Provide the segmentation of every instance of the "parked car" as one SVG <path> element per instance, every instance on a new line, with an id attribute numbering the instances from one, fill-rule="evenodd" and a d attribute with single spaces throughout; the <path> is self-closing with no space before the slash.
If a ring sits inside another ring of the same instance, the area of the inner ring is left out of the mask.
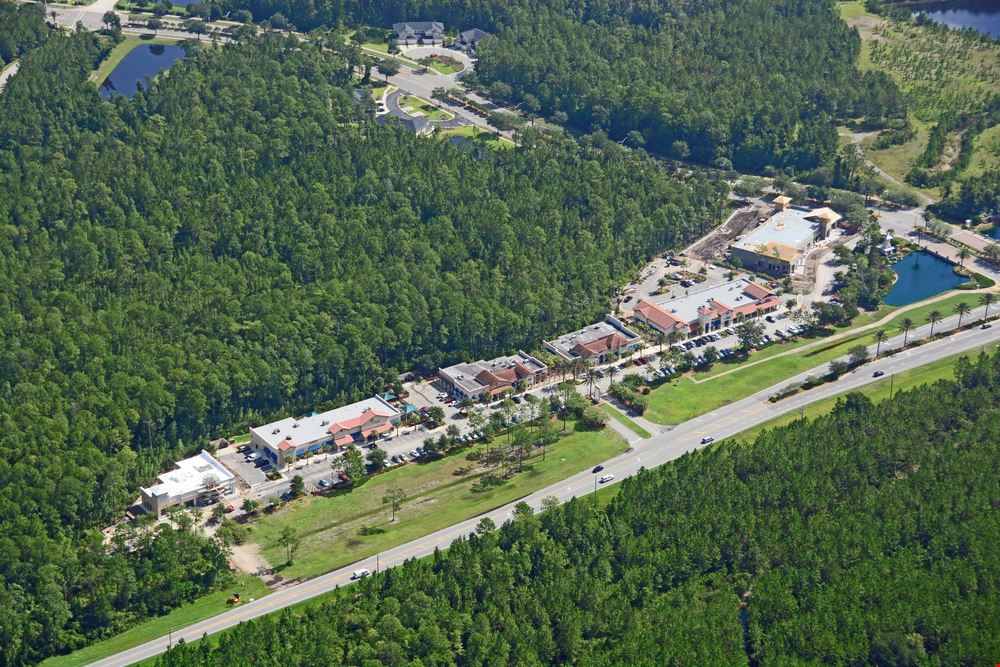
<path id="1" fill-rule="evenodd" d="M 521 404 L 522 400 L 520 396 L 513 396 L 512 399 L 515 404 Z"/>
<path id="2" fill-rule="evenodd" d="M 604 484 L 610 482 L 614 479 L 614 475 L 609 473 L 609 474 L 604 475 L 599 478 L 599 483 Z"/>
<path id="3" fill-rule="evenodd" d="M 252 454 L 249 454 L 245 457 L 247 462 L 253 462 L 257 460 L 259 458 L 259 454 L 255 453 L 250 453 Z"/>
<path id="4" fill-rule="evenodd" d="M 765 318 L 766 321 L 770 323 L 775 323 L 775 319 L 773 316 L 769 315 L 768 314 Z"/>
<path id="5" fill-rule="evenodd" d="M 321 479 L 317 484 L 318 487 L 322 488 L 326 488 L 330 485 L 328 481 L 325 479 Z"/>
<path id="6" fill-rule="evenodd" d="M 349 476 L 343 471 L 339 471 L 337 475 L 339 480 L 342 482 L 347 483 L 351 481 Z"/>

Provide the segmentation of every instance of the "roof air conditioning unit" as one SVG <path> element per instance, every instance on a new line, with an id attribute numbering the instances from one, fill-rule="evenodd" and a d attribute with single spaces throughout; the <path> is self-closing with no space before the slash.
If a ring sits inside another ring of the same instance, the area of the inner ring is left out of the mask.
<path id="1" fill-rule="evenodd" d="M 280 431 L 280 429 L 278 428 L 276 428 L 272 430 L 272 434 L 278 434 Z"/>

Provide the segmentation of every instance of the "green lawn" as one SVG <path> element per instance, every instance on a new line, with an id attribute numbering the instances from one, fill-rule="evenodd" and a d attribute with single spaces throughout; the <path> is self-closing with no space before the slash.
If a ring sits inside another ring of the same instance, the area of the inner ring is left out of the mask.
<path id="1" fill-rule="evenodd" d="M 72 667 L 88 664 L 97 660 L 165 635 L 170 631 L 184 627 L 228 610 L 227 600 L 233 591 L 238 591 L 244 600 L 258 599 L 268 594 L 269 590 L 258 577 L 249 575 L 240 575 L 234 585 L 201 598 L 187 605 L 178 608 L 168 614 L 152 619 L 134 627 L 125 632 L 67 655 L 52 657 L 40 664 L 46 667 Z"/>
<path id="2" fill-rule="evenodd" d="M 650 433 L 615 407 L 608 403 L 602 403 L 598 408 L 612 419 L 613 419 L 623 424 L 642 438 L 649 438 L 653 436 Z"/>
<path id="3" fill-rule="evenodd" d="M 309 577 L 341 567 L 511 502 L 625 451 L 628 444 L 613 430 L 605 429 L 598 432 L 572 431 L 547 449 L 544 462 L 540 450 L 529 461 L 530 469 L 516 475 L 504 485 L 477 493 L 470 489 L 483 470 L 478 463 L 467 459 L 468 451 L 432 463 L 402 466 L 372 479 L 365 485 L 346 493 L 326 497 L 310 496 L 295 501 L 255 523 L 252 538 L 262 545 L 262 553 L 270 563 L 277 565 L 285 560 L 285 551 L 276 541 L 285 526 L 293 526 L 303 540 L 294 563 L 281 572 L 284 577 Z M 394 486 L 403 489 L 407 497 L 394 523 L 390 523 L 390 510 L 381 502 L 387 488 Z M 376 527 L 384 532 L 362 536 L 359 531 L 363 526 Z"/>
<path id="4" fill-rule="evenodd" d="M 377 51 L 383 53 L 388 54 L 388 44 L 384 42 L 378 43 L 373 42 L 363 43 L 362 47 L 370 50 Z"/>
<path id="5" fill-rule="evenodd" d="M 960 356 L 974 358 L 980 352 L 970 352 L 949 356 L 912 370 L 897 374 L 893 378 L 885 377 L 855 391 L 867 396 L 874 402 L 880 402 L 890 397 L 890 389 L 893 394 L 925 384 L 929 384 L 941 379 L 952 379 L 954 366 Z M 826 414 L 832 410 L 837 401 L 845 395 L 841 394 L 812 403 L 807 406 L 801 415 L 797 412 L 787 414 L 737 434 L 731 438 L 749 442 L 754 440 L 762 431 L 782 426 L 797 420 L 803 416 L 810 419 Z M 986 346 L 986 352 L 993 352 L 997 347 L 996 343 Z"/>
<path id="6" fill-rule="evenodd" d="M 776 358 L 704 382 L 696 383 L 685 377 L 674 379 L 652 392 L 649 397 L 649 407 L 644 416 L 657 423 L 677 424 L 741 399 L 791 377 L 844 355 L 852 346 L 873 344 L 874 329 L 866 332 L 852 335 L 848 333 L 841 338 L 800 353 Z M 898 332 L 898 322 L 908 316 L 919 325 L 925 324 L 926 315 L 933 310 L 939 310 L 942 314 L 951 315 L 956 304 L 962 300 L 973 306 L 978 305 L 978 296 L 958 293 L 938 302 L 925 305 L 895 316 L 881 327 L 894 337 Z"/>
<path id="7" fill-rule="evenodd" d="M 454 118 L 454 114 L 446 110 L 437 107 L 432 103 L 416 96 L 400 96 L 399 100 L 399 104 L 403 111 L 412 116 L 422 116 L 432 121 L 441 120 L 449 120 Z"/>
<path id="8" fill-rule="evenodd" d="M 462 71 L 462 68 L 456 68 L 447 63 L 438 61 L 437 59 L 430 59 L 427 65 L 432 69 L 444 75 L 450 75 Z"/>
<path id="9" fill-rule="evenodd" d="M 145 44 L 176 44 L 179 40 L 165 37 L 139 36 L 130 35 L 124 38 L 122 42 L 116 45 L 97 69 L 88 78 L 99 86 L 130 51 L 138 46 Z"/>

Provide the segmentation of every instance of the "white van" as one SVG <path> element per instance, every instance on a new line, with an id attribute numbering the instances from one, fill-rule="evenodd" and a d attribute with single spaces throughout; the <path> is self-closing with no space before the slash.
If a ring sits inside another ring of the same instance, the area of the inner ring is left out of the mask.
<path id="1" fill-rule="evenodd" d="M 602 476 L 599 479 L 599 483 L 603 484 L 611 481 L 615 478 L 613 474 L 607 474 Z"/>
<path id="2" fill-rule="evenodd" d="M 352 581 L 366 577 L 370 575 L 370 571 L 364 568 L 354 571 L 351 577 Z"/>

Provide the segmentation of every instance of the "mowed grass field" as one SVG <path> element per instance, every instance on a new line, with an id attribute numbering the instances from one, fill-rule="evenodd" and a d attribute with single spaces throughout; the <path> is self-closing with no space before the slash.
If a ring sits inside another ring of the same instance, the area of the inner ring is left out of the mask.
<path id="1" fill-rule="evenodd" d="M 741 399 L 792 377 L 845 355 L 854 345 L 874 345 L 874 329 L 852 335 L 849 330 L 840 338 L 795 354 L 771 358 L 762 363 L 753 364 L 757 357 L 753 355 L 730 373 L 715 376 L 696 374 L 694 378 L 708 380 L 696 383 L 687 377 L 677 378 L 654 390 L 649 396 L 649 406 L 644 416 L 654 422 L 666 424 L 677 424 Z M 898 324 L 906 317 L 912 318 L 918 327 L 924 325 L 927 314 L 933 310 L 938 310 L 944 315 L 952 315 L 956 304 L 963 301 L 974 307 L 978 306 L 978 295 L 958 293 L 939 301 L 897 314 L 880 327 L 891 336 L 899 335 Z M 771 356 L 781 351 L 781 346 L 775 346 L 776 351 Z"/>
<path id="2" fill-rule="evenodd" d="M 482 492 L 472 491 L 473 484 L 484 472 L 480 464 L 467 458 L 468 453 L 485 449 L 485 445 L 427 464 L 412 464 L 392 469 L 349 492 L 325 497 L 308 496 L 289 503 L 272 515 L 267 515 L 253 524 L 251 539 L 261 545 L 263 556 L 287 578 L 312 576 L 345 566 L 389 548 L 405 543 L 511 502 L 625 451 L 628 443 L 615 431 L 606 428 L 600 431 L 569 431 L 555 444 L 546 448 L 545 458 L 539 449 L 525 463 L 526 470 L 517 474 L 505 484 Z M 278 542 L 279 535 L 286 526 L 292 526 L 301 538 L 301 545 L 291 566 L 283 567 L 286 558 L 285 549 Z M 390 487 L 400 487 L 407 496 L 394 522 L 390 522 L 390 508 L 381 501 Z M 385 531 L 362 535 L 363 526 Z"/>
<path id="3" fill-rule="evenodd" d="M 149 620 L 107 640 L 93 644 L 70 654 L 47 659 L 41 665 L 45 667 L 78 667 L 165 635 L 172 631 L 221 613 L 231 608 L 226 602 L 233 591 L 239 592 L 242 599 L 248 601 L 261 598 L 270 592 L 258 577 L 250 575 L 239 575 L 235 583 L 231 586 L 203 597 L 187 605 L 180 607 L 165 615 Z"/>

